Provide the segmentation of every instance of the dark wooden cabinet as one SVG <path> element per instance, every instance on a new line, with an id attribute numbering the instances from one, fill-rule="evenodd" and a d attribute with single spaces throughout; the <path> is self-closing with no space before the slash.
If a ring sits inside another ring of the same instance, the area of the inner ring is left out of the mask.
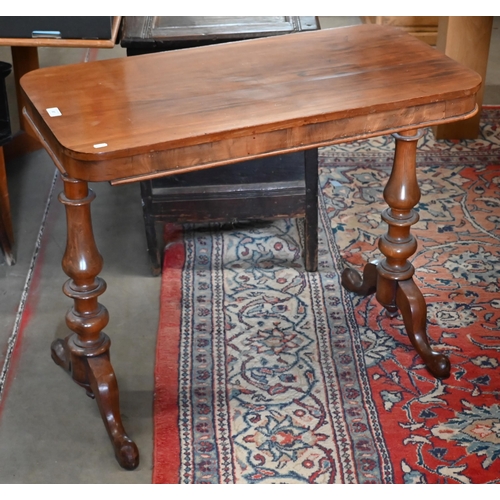
<path id="1" fill-rule="evenodd" d="M 113 17 L 109 16 L 0 16 L 0 38 L 43 39 L 58 39 L 105 40 L 110 39 L 112 35 Z"/>

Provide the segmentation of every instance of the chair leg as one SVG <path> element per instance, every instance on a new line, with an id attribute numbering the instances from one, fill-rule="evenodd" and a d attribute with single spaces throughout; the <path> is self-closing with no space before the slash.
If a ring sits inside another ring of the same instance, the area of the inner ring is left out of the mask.
<path id="1" fill-rule="evenodd" d="M 153 216 L 152 195 L 152 182 L 149 180 L 145 181 L 141 181 L 140 183 L 143 213 L 145 228 L 148 254 L 149 254 L 151 269 L 153 276 L 157 276 L 161 274 L 161 263 L 160 252 L 158 248 L 155 221 Z"/>
<path id="2" fill-rule="evenodd" d="M 2 147 L 0 147 L 0 244 L 5 257 L 5 261 L 9 265 L 15 264 L 15 259 L 13 251 L 13 244 L 14 240 L 13 235 L 13 231 L 11 219 L 10 205 L 7 181 L 5 166 L 4 156 Z"/>
<path id="3" fill-rule="evenodd" d="M 318 264 L 318 148 L 313 148 L 304 152 L 305 178 L 306 198 L 305 221 L 305 246 L 304 253 L 305 269 L 309 272 L 316 272 Z"/>

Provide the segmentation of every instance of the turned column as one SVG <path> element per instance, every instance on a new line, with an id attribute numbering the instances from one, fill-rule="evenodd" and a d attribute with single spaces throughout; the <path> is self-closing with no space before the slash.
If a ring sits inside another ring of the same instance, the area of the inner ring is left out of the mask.
<path id="1" fill-rule="evenodd" d="M 396 145 L 394 162 L 390 178 L 384 190 L 384 198 L 389 208 L 382 213 L 382 218 L 388 225 L 387 233 L 379 239 L 379 248 L 385 258 L 379 262 L 366 265 L 362 277 L 353 269 L 346 269 L 342 276 L 342 284 L 347 289 L 361 295 L 366 295 L 376 292 L 376 298 L 392 318 L 400 311 L 410 340 L 432 374 L 439 378 L 446 378 L 450 372 L 450 363 L 445 355 L 433 351 L 429 344 L 426 332 L 426 304 L 422 294 L 413 281 L 414 268 L 408 259 L 416 252 L 417 242 L 409 229 L 420 219 L 414 208 L 420 200 L 420 192 L 416 175 L 416 155 L 417 143 L 423 132 L 407 131 L 400 134 L 394 134 Z"/>
<path id="2" fill-rule="evenodd" d="M 102 268 L 103 262 L 95 243 L 92 229 L 90 205 L 95 195 L 85 182 L 64 177 L 64 193 L 60 193 L 59 200 L 65 205 L 67 221 L 67 244 L 62 263 L 63 271 L 71 278 L 63 285 L 63 292 L 75 302 L 66 315 L 66 322 L 72 333 L 63 340 L 56 340 L 52 345 L 52 356 L 55 362 L 66 370 L 77 384 L 84 387 L 89 396 L 96 399 L 118 461 L 123 468 L 130 469 L 137 467 L 139 458 L 137 447 L 126 434 L 122 424 L 119 408 L 119 394 L 116 379 L 109 357 L 110 339 L 103 331 L 109 320 L 107 309 L 98 302 L 98 297 L 106 290 L 106 282 L 97 276 Z"/>
<path id="3" fill-rule="evenodd" d="M 402 134 L 394 134 L 396 141 L 396 146 L 393 166 L 389 180 L 384 190 L 383 195 L 388 207 L 382 214 L 382 220 L 388 224 L 387 233 L 380 238 L 378 246 L 385 259 L 378 264 L 378 279 L 376 295 L 377 299 L 385 308 L 390 316 L 397 314 L 396 295 L 396 282 L 410 279 L 414 273 L 414 267 L 407 259 L 417 251 L 417 243 L 415 238 L 410 232 L 410 227 L 420 220 L 418 214 L 414 209 L 420 199 L 421 194 L 416 177 L 416 150 L 418 139 L 422 136 L 422 132 L 412 136 L 410 131 Z"/>

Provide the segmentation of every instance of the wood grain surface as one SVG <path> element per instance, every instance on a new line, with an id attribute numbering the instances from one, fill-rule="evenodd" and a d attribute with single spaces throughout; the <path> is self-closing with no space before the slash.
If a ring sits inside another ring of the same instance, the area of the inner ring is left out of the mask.
<path id="1" fill-rule="evenodd" d="M 27 104 L 26 113 L 59 167 L 73 177 L 91 181 L 129 179 L 159 175 L 171 170 L 178 172 L 213 166 L 276 153 L 297 150 L 460 119 L 475 111 L 475 96 L 482 79 L 474 72 L 398 29 L 373 24 L 302 33 L 119 59 L 41 69 L 25 75 L 21 81 Z M 46 108 L 60 109 L 61 116 L 50 117 Z"/>

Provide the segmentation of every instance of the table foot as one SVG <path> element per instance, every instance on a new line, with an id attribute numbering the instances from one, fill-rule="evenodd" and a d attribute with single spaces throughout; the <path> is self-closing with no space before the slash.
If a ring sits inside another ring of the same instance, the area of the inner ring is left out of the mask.
<path id="1" fill-rule="evenodd" d="M 451 368 L 450 361 L 444 354 L 433 351 L 429 343 L 426 331 L 427 313 L 427 309 L 424 297 L 412 279 L 398 283 L 396 298 L 397 305 L 401 312 L 408 336 L 412 344 L 418 353 L 422 358 L 429 372 L 437 378 L 443 379 L 449 377 Z"/>
<path id="2" fill-rule="evenodd" d="M 374 294 L 377 290 L 377 268 L 378 262 L 374 261 L 365 265 L 362 275 L 354 269 L 350 268 L 344 269 L 341 278 L 341 283 L 345 289 L 358 295 L 364 297 Z M 393 318 L 398 315 L 398 308 L 391 302 L 384 303 L 385 312 L 388 317 Z"/>
<path id="3" fill-rule="evenodd" d="M 127 435 L 123 426 L 119 409 L 119 393 L 115 375 L 109 359 L 109 352 L 105 351 L 100 355 L 86 357 L 76 345 L 72 334 L 63 340 L 59 338 L 53 342 L 51 348 L 52 359 L 68 373 L 76 383 L 85 389 L 87 395 L 96 400 L 104 423 L 114 449 L 116 458 L 120 466 L 128 470 L 134 470 L 139 465 L 139 454 L 137 446 Z M 108 345 L 110 340 L 106 338 L 104 343 Z"/>
<path id="4" fill-rule="evenodd" d="M 51 343 L 51 356 L 54 362 L 70 375 L 76 383 L 85 389 L 86 395 L 92 399 L 96 399 L 88 381 L 89 379 L 85 365 L 80 357 L 75 356 L 72 362 L 70 350 L 68 345 L 68 341 L 71 337 L 71 335 L 64 339 L 57 339 Z"/>
<path id="5" fill-rule="evenodd" d="M 401 281 L 388 282 L 385 278 L 378 276 L 377 265 L 370 263 L 365 266 L 362 276 L 353 268 L 346 268 L 342 274 L 342 285 L 347 290 L 361 296 L 367 296 L 376 292 L 378 301 L 383 305 L 389 318 L 395 317 L 400 312 L 404 322 L 407 334 L 413 346 L 422 358 L 429 372 L 437 378 L 443 379 L 449 377 L 451 365 L 448 358 L 443 354 L 433 351 L 429 343 L 426 331 L 427 310 L 424 297 L 412 279 Z"/>
<path id="6" fill-rule="evenodd" d="M 344 269 L 341 278 L 341 282 L 344 288 L 361 296 L 367 296 L 376 292 L 377 278 L 377 269 L 375 263 L 367 263 L 364 269 L 362 277 L 356 270 L 349 268 Z"/>
<path id="7" fill-rule="evenodd" d="M 90 386 L 95 397 L 103 420 L 114 449 L 116 458 L 120 466 L 128 470 L 133 470 L 139 465 L 139 454 L 138 449 L 134 442 L 128 437 L 122 424 L 119 407 L 119 396 L 118 387 L 114 371 L 110 362 L 108 353 L 99 356 L 87 358 Z"/>

